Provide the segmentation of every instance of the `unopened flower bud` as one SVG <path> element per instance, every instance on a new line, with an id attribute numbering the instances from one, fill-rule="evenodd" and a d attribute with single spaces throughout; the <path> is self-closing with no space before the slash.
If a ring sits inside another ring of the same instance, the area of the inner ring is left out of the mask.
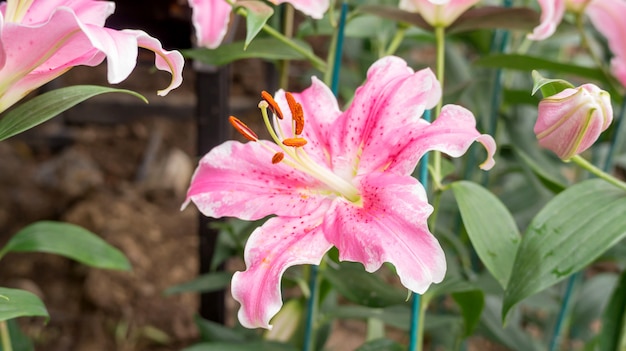
<path id="1" fill-rule="evenodd" d="M 567 160 L 589 148 L 598 138 L 601 133 L 608 128 L 613 118 L 613 113 L 609 94 L 592 84 L 585 84 L 577 88 L 569 88 L 549 97 L 545 98 L 539 103 L 538 112 L 538 117 L 534 130 L 541 146 L 555 152 L 562 160 Z"/>

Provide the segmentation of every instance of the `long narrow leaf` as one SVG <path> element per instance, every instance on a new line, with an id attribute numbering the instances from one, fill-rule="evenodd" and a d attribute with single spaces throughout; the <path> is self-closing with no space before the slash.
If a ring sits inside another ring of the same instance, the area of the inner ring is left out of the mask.
<path id="1" fill-rule="evenodd" d="M 79 85 L 57 89 L 43 94 L 25 102 L 5 114 L 0 120 L 0 141 L 6 139 L 40 124 L 54 117 L 76 105 L 92 97 L 107 93 L 123 93 L 135 96 L 147 102 L 143 96 L 135 92 L 128 90 L 86 85 Z"/>
<path id="2" fill-rule="evenodd" d="M 16 289 L 12 289 L 0 287 L 0 322 L 19 317 L 30 316 L 37 316 L 49 318 L 48 313 L 42 301 L 35 295 L 27 291 Z"/>

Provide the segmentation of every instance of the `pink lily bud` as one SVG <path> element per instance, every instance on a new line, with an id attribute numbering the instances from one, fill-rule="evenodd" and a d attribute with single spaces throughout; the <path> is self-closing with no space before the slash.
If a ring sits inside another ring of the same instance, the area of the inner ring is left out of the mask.
<path id="1" fill-rule="evenodd" d="M 598 138 L 601 133 L 608 128 L 613 118 L 613 113 L 609 94 L 592 84 L 585 84 L 577 88 L 568 88 L 555 95 L 545 98 L 539 103 L 538 112 L 538 117 L 534 130 L 541 146 L 555 152 L 562 160 L 567 160 L 589 148 Z"/>

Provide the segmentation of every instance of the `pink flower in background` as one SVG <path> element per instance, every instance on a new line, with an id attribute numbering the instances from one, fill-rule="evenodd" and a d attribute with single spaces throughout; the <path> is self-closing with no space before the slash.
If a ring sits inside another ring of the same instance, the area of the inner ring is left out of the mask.
<path id="1" fill-rule="evenodd" d="M 399 7 L 404 10 L 419 13 L 432 27 L 441 26 L 446 27 L 453 23 L 456 19 L 471 7 L 481 0 L 401 0 Z"/>
<path id="2" fill-rule="evenodd" d="M 180 52 L 163 50 L 158 40 L 139 30 L 115 30 L 104 27 L 105 19 L 114 12 L 115 3 L 106 1 L 80 0 L 10 0 L 0 4 L 0 108 L 2 112 L 33 90 L 66 72 L 73 67 L 80 65 L 95 66 L 107 59 L 109 83 L 118 83 L 127 78 L 136 65 L 138 47 L 146 48 L 156 54 L 156 68 L 172 73 L 172 81 L 167 88 L 158 92 L 159 95 L 164 95 L 181 84 L 184 61 Z"/>
<path id="3" fill-rule="evenodd" d="M 592 84 L 585 84 L 575 89 L 570 88 L 552 96 L 545 98 L 540 102 L 538 110 L 538 117 L 534 130 L 541 146 L 555 152 L 562 160 L 567 160 L 589 148 L 598 138 L 601 133 L 608 128 L 613 118 L 613 113 L 609 94 Z"/>
<path id="4" fill-rule="evenodd" d="M 189 4 L 192 9 L 192 22 L 194 26 L 196 34 L 198 46 L 205 47 L 213 49 L 219 46 L 223 40 L 227 32 L 233 6 L 226 0 L 189 0 Z M 328 9 L 330 0 L 270 0 L 273 4 L 289 3 L 305 14 L 316 19 L 321 19 Z"/>
<path id="5" fill-rule="evenodd" d="M 626 1 L 622 0 L 595 0 L 590 3 L 586 9 L 586 13 L 590 19 L 595 28 L 607 39 L 609 47 L 614 56 L 611 62 L 611 68 L 613 73 L 622 85 L 626 87 L 626 22 L 625 18 L 626 14 Z"/>
<path id="6" fill-rule="evenodd" d="M 554 34 L 564 15 L 566 6 L 565 0 L 538 0 L 542 10 L 540 25 L 535 28 L 532 33 L 527 35 L 528 39 L 540 41 L 547 38 Z"/>
<path id="7" fill-rule="evenodd" d="M 369 272 L 377 271 L 384 261 L 394 264 L 403 286 L 418 293 L 424 293 L 431 284 L 442 281 L 446 268 L 444 254 L 438 242 L 428 229 L 427 220 L 432 211 L 423 187 L 411 174 L 420 158 L 429 150 L 439 150 L 455 157 L 462 155 L 475 140 L 483 143 L 489 154 L 482 168 L 489 169 L 494 163 L 495 142 L 492 137 L 477 132 L 473 113 L 457 105 L 444 106 L 441 115 L 431 124 L 420 118 L 425 109 L 432 108 L 441 97 L 441 87 L 429 69 L 414 72 L 400 57 L 386 57 L 373 64 L 368 71 L 366 82 L 358 89 L 349 108 L 343 113 L 329 88 L 314 77 L 311 86 L 302 92 L 292 94 L 279 91 L 275 100 L 266 92 L 260 105 L 267 127 L 272 125 L 266 112 L 267 108 L 275 112 L 273 128 L 269 129 L 274 142 L 259 140 L 255 133 L 233 116 L 230 122 L 252 142 L 244 143 L 226 141 L 203 157 L 192 179 L 186 203 L 193 201 L 202 213 L 211 217 L 232 216 L 251 221 L 275 214 L 251 234 L 245 249 L 246 271 L 235 273 L 232 283 L 233 297 L 241 303 L 238 320 L 246 327 L 271 328 L 270 320 L 282 306 L 280 284 L 281 276 L 288 267 L 301 264 L 318 264 L 330 247 L 337 246 L 340 260 L 361 262 Z"/>

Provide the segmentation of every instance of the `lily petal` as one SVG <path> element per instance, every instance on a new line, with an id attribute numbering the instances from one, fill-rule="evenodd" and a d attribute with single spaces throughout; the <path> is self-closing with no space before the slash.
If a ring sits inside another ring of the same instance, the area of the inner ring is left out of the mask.
<path id="1" fill-rule="evenodd" d="M 232 7 L 226 0 L 189 0 L 189 4 L 192 9 L 192 22 L 194 26 L 199 46 L 205 47 L 213 49 L 219 46 L 227 33 Z"/>
<path id="2" fill-rule="evenodd" d="M 427 202 L 425 191 L 419 182 L 414 178 L 390 173 L 371 173 L 359 180 L 364 205 L 360 207 L 348 202 L 337 200 L 324 218 L 324 231 L 328 240 L 339 249 L 340 260 L 362 262 L 368 272 L 376 271 L 386 261 L 394 265 L 403 285 L 412 291 L 423 294 L 432 283 L 437 283 L 443 280 L 446 269 L 444 253 L 437 240 L 428 230 L 427 219 L 434 209 Z"/>
<path id="3" fill-rule="evenodd" d="M 325 197 L 315 191 L 323 185 L 302 172 L 295 170 L 282 162 L 276 165 L 271 162 L 273 154 L 263 147 L 260 143 L 265 141 L 242 143 L 234 141 L 227 141 L 212 150 L 202 158 L 191 182 L 184 207 L 189 201 L 193 201 L 201 212 L 207 216 L 217 218 L 225 216 L 232 216 L 247 220 L 256 220 L 271 214 L 290 216 L 300 216 L 312 212 L 318 207 Z M 267 142 L 269 148 L 274 145 Z"/>
<path id="4" fill-rule="evenodd" d="M 361 160 L 358 166 L 359 172 L 365 172 L 380 168 L 389 163 L 389 156 L 410 142 L 401 130 L 419 129 L 423 121 L 421 117 L 425 109 L 429 109 L 435 106 L 441 96 L 441 88 L 433 73 L 428 69 L 415 72 L 401 58 L 389 56 L 377 61 L 369 68 L 365 83 L 357 89 L 354 99 L 349 108 L 331 130 L 331 147 L 335 144 L 340 145 L 340 149 L 331 150 L 333 155 L 343 155 L 352 163 Z M 337 159 L 332 166 L 337 170 L 347 166 L 338 163 L 346 160 Z M 355 163 L 348 166 L 355 167 Z"/>
<path id="5" fill-rule="evenodd" d="M 315 19 L 319 19 L 323 18 L 324 13 L 328 10 L 330 4 L 330 0 L 269 0 L 275 4 L 279 4 L 287 2 L 303 13 Z"/>
<path id="6" fill-rule="evenodd" d="M 611 64 L 613 73 L 618 79 L 622 85 L 626 86 L 626 38 L 623 33 L 626 33 L 626 25 L 623 16 L 626 12 L 626 2 L 619 0 L 594 0 L 586 7 L 586 12 L 595 28 L 604 36 L 607 38 L 608 44 L 610 49 L 614 55 Z"/>
<path id="7" fill-rule="evenodd" d="M 553 35 L 557 27 L 561 22 L 565 12 L 566 6 L 565 0 L 538 0 L 542 10 L 540 25 L 534 28 L 533 32 L 527 35 L 527 39 L 539 41 L 546 39 L 552 35 Z"/>
<path id="8" fill-rule="evenodd" d="M 246 271 L 235 273 L 232 279 L 232 294 L 234 299 L 241 303 L 241 307 L 238 313 L 238 318 L 242 325 L 249 328 L 255 328 L 259 327 L 271 329 L 270 320 L 280 309 L 282 302 L 280 285 L 281 277 L 287 268 L 294 265 L 307 264 L 319 264 L 325 253 L 332 247 L 323 234 L 320 226 L 324 213 L 328 207 L 328 202 L 310 215 L 299 217 L 275 217 L 270 219 L 262 226 L 256 229 L 251 235 L 246 245 L 245 254 Z"/>
<path id="9" fill-rule="evenodd" d="M 487 134 L 480 134 L 476 129 L 476 123 L 473 114 L 468 110 L 460 106 L 448 104 L 444 106 L 438 118 L 430 125 L 415 132 L 407 131 L 408 137 L 412 142 L 405 148 L 400 150 L 395 156 L 391 157 L 391 163 L 388 170 L 401 174 L 407 174 L 413 171 L 416 163 L 426 152 L 434 150 L 440 151 L 454 157 L 459 157 L 467 151 L 473 142 L 478 141 L 484 146 L 488 154 L 486 159 L 479 167 L 485 170 L 491 169 L 495 163 L 493 157 L 496 150 L 495 140 Z"/>

